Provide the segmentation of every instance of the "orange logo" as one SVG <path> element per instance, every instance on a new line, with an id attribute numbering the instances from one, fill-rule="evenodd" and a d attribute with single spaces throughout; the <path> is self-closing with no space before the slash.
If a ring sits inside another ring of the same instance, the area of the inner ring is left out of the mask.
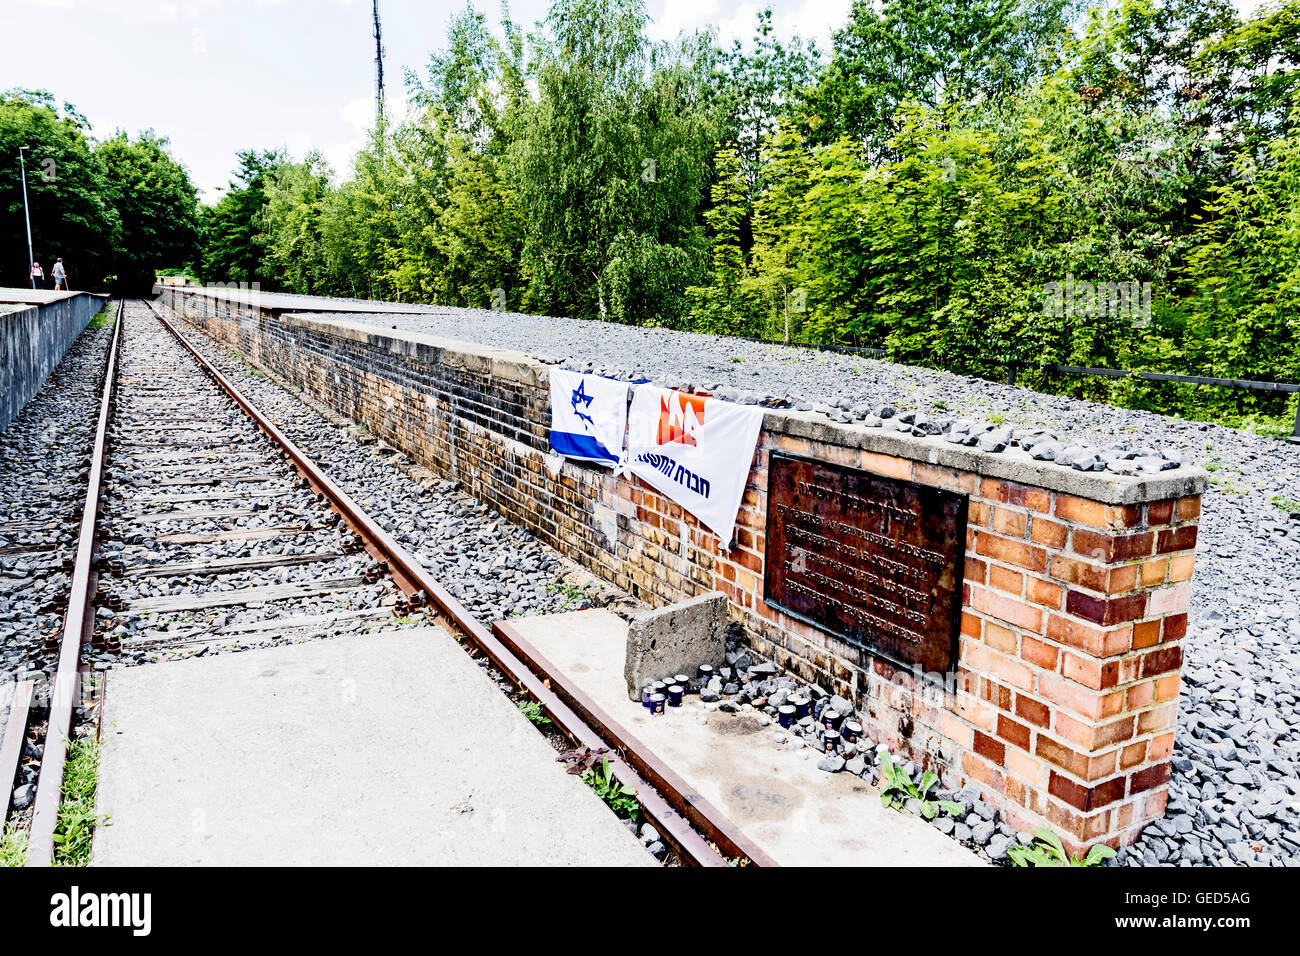
<path id="1" fill-rule="evenodd" d="M 661 410 L 658 425 L 658 444 L 680 443 L 685 445 L 696 446 L 696 432 L 703 425 L 706 397 L 688 394 L 678 391 L 671 391 L 661 398 Z"/>

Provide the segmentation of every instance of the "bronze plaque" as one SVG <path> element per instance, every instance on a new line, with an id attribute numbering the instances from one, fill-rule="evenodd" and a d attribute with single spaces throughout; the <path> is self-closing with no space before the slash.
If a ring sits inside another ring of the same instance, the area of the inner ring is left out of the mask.
<path id="1" fill-rule="evenodd" d="M 770 456 L 764 589 L 767 603 L 897 664 L 945 674 L 955 667 L 962 598 L 968 496 L 859 470 L 775 452 Z"/>

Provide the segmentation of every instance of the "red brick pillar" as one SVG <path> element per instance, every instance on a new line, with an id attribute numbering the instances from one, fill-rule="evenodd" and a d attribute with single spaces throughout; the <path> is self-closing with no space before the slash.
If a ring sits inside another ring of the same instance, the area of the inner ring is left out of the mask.
<path id="1" fill-rule="evenodd" d="M 961 773 L 982 783 L 1012 823 L 1022 829 L 1045 822 L 1075 848 L 1098 842 L 1116 845 L 1136 839 L 1142 824 L 1163 813 L 1166 801 L 1200 496 L 1129 505 L 1115 505 L 985 478 L 970 507 L 966 597 L 957 692 L 951 697 L 945 735 L 962 734 Z"/>

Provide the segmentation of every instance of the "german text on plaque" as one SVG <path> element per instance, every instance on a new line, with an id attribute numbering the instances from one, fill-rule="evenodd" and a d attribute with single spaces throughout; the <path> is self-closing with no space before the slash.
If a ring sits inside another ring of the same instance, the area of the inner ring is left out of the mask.
<path id="1" fill-rule="evenodd" d="M 956 662 L 966 533 L 967 496 L 859 470 L 775 452 L 770 457 L 766 537 L 765 600 L 790 614 L 896 663 L 929 671 L 949 672 Z"/>

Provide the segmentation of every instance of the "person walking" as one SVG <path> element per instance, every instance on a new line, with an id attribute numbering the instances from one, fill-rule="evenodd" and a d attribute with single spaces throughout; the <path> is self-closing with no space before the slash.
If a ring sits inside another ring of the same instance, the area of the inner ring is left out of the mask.
<path id="1" fill-rule="evenodd" d="M 34 290 L 40 290 L 42 286 L 44 275 L 43 269 L 38 262 L 33 262 L 30 273 L 31 285 Z"/>
<path id="2" fill-rule="evenodd" d="M 54 281 L 54 291 L 67 291 L 67 280 L 66 271 L 60 256 L 56 261 L 52 268 L 52 277 Z"/>

